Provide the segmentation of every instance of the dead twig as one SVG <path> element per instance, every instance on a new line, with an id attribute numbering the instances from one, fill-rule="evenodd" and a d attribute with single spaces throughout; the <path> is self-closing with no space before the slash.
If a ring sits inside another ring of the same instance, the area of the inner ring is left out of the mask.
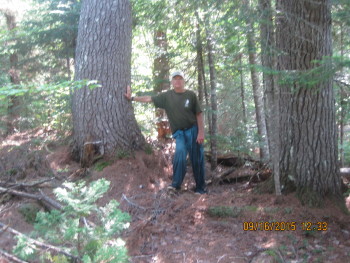
<path id="1" fill-rule="evenodd" d="M 24 182 L 22 183 L 10 183 L 6 184 L 7 187 L 13 189 L 24 187 L 34 187 L 49 181 L 51 181 L 56 178 L 47 178 L 42 180 L 29 183 Z"/>
<path id="2" fill-rule="evenodd" d="M 0 250 L 0 254 L 7 258 L 7 259 L 11 260 L 11 262 L 25 263 L 28 261 L 24 261 L 9 253 L 1 249 Z"/>
<path id="3" fill-rule="evenodd" d="M 41 248 L 54 251 L 60 254 L 62 254 L 79 262 L 81 262 L 81 259 L 69 253 L 58 247 L 48 244 L 41 242 L 31 238 L 20 232 L 0 222 L 0 228 L 1 226 L 4 230 L 9 232 L 15 235 L 25 237 L 28 241 L 37 246 Z"/>
<path id="4" fill-rule="evenodd" d="M 13 204 L 7 204 L 0 206 L 0 215 L 11 209 L 12 205 Z"/>
<path id="5" fill-rule="evenodd" d="M 281 249 L 277 249 L 276 251 L 280 258 L 283 263 L 287 262 L 285 261 L 283 256 L 280 250 Z"/>
<path id="6" fill-rule="evenodd" d="M 225 257 L 226 257 L 226 254 L 225 254 L 220 257 L 219 258 L 217 262 L 218 263 Z"/>
<path id="7" fill-rule="evenodd" d="M 125 195 L 126 194 L 122 194 L 122 199 L 123 199 L 129 203 L 130 205 L 140 209 L 145 210 L 143 211 L 147 210 L 147 208 L 140 206 L 129 200 Z"/>

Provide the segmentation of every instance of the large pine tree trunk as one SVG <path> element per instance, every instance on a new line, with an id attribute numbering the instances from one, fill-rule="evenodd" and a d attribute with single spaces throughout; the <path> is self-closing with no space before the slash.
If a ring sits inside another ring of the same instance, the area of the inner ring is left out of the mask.
<path id="1" fill-rule="evenodd" d="M 322 65 L 313 61 L 322 59 L 326 56 L 330 56 L 332 51 L 330 1 L 326 0 L 311 1 L 305 0 L 277 0 L 277 7 L 278 13 L 276 34 L 277 46 L 282 53 L 278 58 L 278 68 L 282 71 L 280 81 L 281 116 L 280 123 L 281 153 L 281 181 L 286 190 L 291 184 L 295 185 L 298 195 L 303 203 L 313 206 L 321 205 L 325 196 L 340 196 L 340 189 L 341 183 L 337 161 L 338 157 L 337 142 L 337 132 L 335 122 L 335 101 L 332 84 L 332 80 L 327 63 Z M 309 71 L 317 68 L 316 72 L 312 73 Z"/>
<path id="2" fill-rule="evenodd" d="M 144 139 L 136 122 L 131 103 L 125 99 L 126 86 L 130 85 L 131 71 L 131 40 L 132 34 L 131 7 L 128 0 L 112 1 L 85 0 L 82 5 L 78 34 L 75 64 L 75 80 L 87 79 L 92 80 L 98 80 L 102 87 L 92 89 L 86 88 L 76 89 L 73 96 L 73 117 L 75 152 L 78 158 L 83 157 L 84 146 L 92 142 L 99 147 L 100 152 L 107 153 L 118 151 L 129 151 L 141 148 L 144 143 Z"/>

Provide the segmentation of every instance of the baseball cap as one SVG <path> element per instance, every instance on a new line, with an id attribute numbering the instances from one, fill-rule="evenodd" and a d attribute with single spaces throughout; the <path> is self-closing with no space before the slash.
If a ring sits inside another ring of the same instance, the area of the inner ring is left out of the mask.
<path id="1" fill-rule="evenodd" d="M 184 73 L 181 71 L 176 71 L 171 74 L 171 79 L 172 79 L 176 76 L 181 76 L 184 80 Z"/>

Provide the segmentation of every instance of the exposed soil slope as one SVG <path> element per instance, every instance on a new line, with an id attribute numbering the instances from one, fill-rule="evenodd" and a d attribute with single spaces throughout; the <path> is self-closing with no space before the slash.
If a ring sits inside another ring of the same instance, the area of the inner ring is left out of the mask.
<path id="1" fill-rule="evenodd" d="M 120 203 L 120 207 L 132 215 L 131 227 L 122 235 L 128 246 L 131 262 L 139 263 L 144 262 L 188 263 L 271 262 L 350 262 L 350 216 L 346 215 L 330 203 L 326 203 L 323 209 L 312 209 L 302 206 L 293 194 L 277 198 L 273 195 L 261 195 L 254 193 L 254 186 L 246 181 L 237 183 L 208 185 L 209 194 L 197 195 L 192 192 L 193 180 L 190 171 L 186 176 L 183 190 L 177 193 L 170 193 L 165 189 L 171 180 L 171 145 L 169 144 L 149 155 L 143 152 L 138 152 L 132 157 L 116 160 L 100 172 L 92 168 L 82 178 L 89 181 L 104 178 L 111 182 L 111 187 L 106 196 L 99 201 L 102 205 L 111 199 L 115 199 Z M 54 143 L 46 144 L 42 142 L 49 134 L 37 130 L 31 133 L 18 134 L 4 140 L 0 148 L 1 174 L 1 181 L 32 181 L 45 178 L 53 174 L 57 177 L 43 189 L 50 197 L 53 188 L 59 185 L 66 179 L 80 179 L 81 174 L 71 175 L 79 169 L 79 165 L 70 159 L 68 146 L 60 146 Z M 0 221 L 24 233 L 29 233 L 33 226 L 27 224 L 18 210 L 21 204 L 33 201 L 7 195 L 0 195 Z M 13 236 L 6 232 L 0 231 L 0 247 L 10 253 L 14 243 Z M 306 231 L 302 229 L 302 222 L 327 222 L 327 231 Z M 255 222 L 260 230 L 252 230 Z M 6 258 L 0 256 L 0 262 L 7 262 Z M 347 198 L 347 204 L 350 209 L 350 198 Z"/>

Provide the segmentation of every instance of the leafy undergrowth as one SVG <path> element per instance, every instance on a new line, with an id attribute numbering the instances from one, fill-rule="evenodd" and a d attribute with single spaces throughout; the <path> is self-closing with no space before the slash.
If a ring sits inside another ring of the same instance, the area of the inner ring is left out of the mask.
<path id="1" fill-rule="evenodd" d="M 100 162 L 94 167 L 79 174 L 79 165 L 70 159 L 68 146 L 60 144 L 54 140 L 48 141 L 45 132 L 38 130 L 32 133 L 18 134 L 4 140 L 0 148 L 1 172 L 1 181 L 31 182 L 48 178 L 54 178 L 41 186 L 42 191 L 54 198 L 53 190 L 68 180 L 83 180 L 89 183 L 102 178 L 110 182 L 110 190 L 97 202 L 100 207 L 104 206 L 114 199 L 120 203 L 119 209 L 131 215 L 130 227 L 120 237 L 126 242 L 130 262 L 177 262 L 227 263 L 237 262 L 350 262 L 350 216 L 345 214 L 331 203 L 326 202 L 324 208 L 312 209 L 302 206 L 293 194 L 277 198 L 273 195 L 259 195 L 254 192 L 255 185 L 245 181 L 236 183 L 208 185 L 208 195 L 196 195 L 191 190 L 194 185 L 190 167 L 182 188 L 178 193 L 167 193 L 166 186 L 171 182 L 171 144 L 163 145 L 161 150 L 154 150 L 152 154 L 139 151 L 133 155 Z M 29 214 L 26 207 L 32 200 L 1 194 L 0 199 L 0 221 L 23 233 L 30 233 L 33 229 L 32 223 L 27 223 L 25 215 Z M 12 234 L 2 230 L 0 244 L 2 249 L 11 253 L 15 242 Z M 347 205 L 350 209 L 350 200 L 347 196 Z M 209 168 L 206 175 L 210 179 Z M 311 226 L 307 222 L 317 223 Z M 27 161 L 30 153 L 31 159 Z"/>

